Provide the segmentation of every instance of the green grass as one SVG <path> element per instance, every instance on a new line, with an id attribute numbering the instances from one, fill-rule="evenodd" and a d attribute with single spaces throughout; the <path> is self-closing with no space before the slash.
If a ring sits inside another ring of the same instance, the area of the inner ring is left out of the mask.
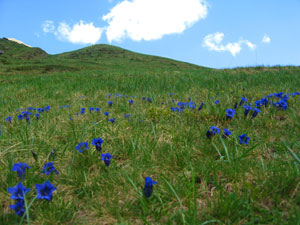
<path id="1" fill-rule="evenodd" d="M 25 162 L 30 166 L 23 184 L 31 189 L 26 195 L 27 205 L 37 195 L 34 185 L 42 183 L 49 179 L 57 188 L 51 202 L 36 199 L 30 208 L 30 224 L 300 224 L 300 175 L 299 161 L 300 149 L 300 101 L 299 96 L 289 99 L 287 111 L 268 106 L 254 119 L 243 117 L 243 108 L 239 107 L 232 121 L 226 120 L 225 111 L 243 96 L 253 103 L 268 94 L 280 92 L 291 93 L 300 90 L 300 67 L 240 68 L 232 70 L 214 70 L 177 62 L 182 66 L 175 69 L 167 63 L 160 67 L 155 63 L 127 62 L 120 66 L 109 57 L 103 60 L 103 64 L 95 62 L 95 67 L 89 65 L 84 69 L 68 71 L 68 67 L 74 67 L 69 62 L 83 59 L 69 59 L 74 53 L 51 56 L 43 65 L 61 64 L 67 71 L 41 73 L 46 67 L 33 66 L 31 72 L 5 72 L 8 67 L 13 68 L 18 64 L 15 59 L 1 71 L 0 107 L 1 125 L 0 148 L 0 224 L 19 224 L 20 218 L 8 207 L 13 203 L 7 190 L 21 181 L 11 169 L 14 163 Z M 42 107 L 51 105 L 51 111 L 42 113 L 39 120 L 32 118 L 30 125 L 16 118 L 19 108 Z M 99 137 L 104 140 L 103 151 L 111 153 L 113 158 L 109 167 L 105 166 L 98 153 L 91 144 L 92 139 Z M 206 103 L 201 111 L 187 109 L 182 113 L 171 112 L 170 108 L 180 101 L 187 102 L 189 97 L 199 106 L 202 101 Z M 207 140 L 206 132 L 210 126 L 229 129 L 234 135 L 224 140 L 217 135 Z M 154 187 L 152 196 L 148 199 L 143 196 L 144 179 L 148 175 L 158 182 Z M 44 163 L 52 161 L 60 174 L 47 177 L 41 173 Z M 81 155 L 74 147 L 81 141 L 88 141 L 91 149 Z M 239 144 L 238 136 L 244 133 L 251 138 L 248 146 Z M 89 55 L 81 65 L 85 65 L 102 57 Z M 100 114 L 88 112 L 88 107 L 101 107 Z M 103 114 L 110 111 L 109 118 L 116 118 L 116 122 L 112 125 Z M 85 115 L 74 115 L 83 107 L 87 108 Z M 152 103 L 141 100 L 143 96 L 154 98 Z M 3 120 L 8 116 L 14 117 L 11 124 Z M 57 149 L 55 158 L 49 155 L 53 148 Z M 34 159 L 31 151 L 37 152 L 38 160 Z M 129 97 L 114 97 L 115 92 Z M 221 100 L 219 106 L 212 103 L 217 99 Z M 125 119 L 123 114 L 131 114 L 130 119 Z M 129 98 L 134 100 L 133 106 L 128 104 Z M 111 108 L 106 102 L 110 100 L 114 102 Z M 58 108 L 62 105 L 69 105 L 69 108 Z M 61 57 L 60 62 L 53 57 Z M 107 94 L 114 94 L 110 99 Z M 25 216 L 23 223 L 28 223 Z"/>

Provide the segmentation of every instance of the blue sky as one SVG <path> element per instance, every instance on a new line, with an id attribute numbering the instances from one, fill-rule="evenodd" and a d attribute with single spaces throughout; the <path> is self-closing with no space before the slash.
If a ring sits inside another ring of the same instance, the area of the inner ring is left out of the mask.
<path id="1" fill-rule="evenodd" d="M 275 0 L 205 0 L 87 0 L 83 1 L 67 0 L 0 0 L 0 37 L 14 38 L 34 47 L 39 47 L 51 54 L 55 54 L 74 50 L 96 44 L 112 44 L 133 51 L 141 53 L 166 57 L 208 67 L 219 68 L 228 68 L 240 66 L 271 65 L 300 65 L 300 0 L 279 1 Z"/>

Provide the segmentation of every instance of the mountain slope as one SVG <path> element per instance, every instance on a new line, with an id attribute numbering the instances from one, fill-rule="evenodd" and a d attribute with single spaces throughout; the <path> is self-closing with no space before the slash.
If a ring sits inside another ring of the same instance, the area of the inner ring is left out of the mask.
<path id="1" fill-rule="evenodd" d="M 39 48 L 35 48 L 24 45 L 26 44 L 18 43 L 17 40 L 13 40 L 15 39 L 10 40 L 6 38 L 2 38 L 1 40 L 0 38 L 0 50 L 2 51 L 1 58 L 2 59 L 4 58 L 9 61 L 12 60 L 22 60 L 39 59 L 48 57 L 48 55 L 46 52 Z"/>
<path id="2" fill-rule="evenodd" d="M 78 71 L 95 70 L 113 71 L 117 70 L 128 71 L 139 71 L 143 70 L 160 71 L 170 70 L 175 71 L 183 71 L 198 70 L 204 68 L 199 66 L 166 58 L 155 56 L 141 54 L 126 50 L 115 46 L 100 44 L 91 46 L 74 51 L 64 53 L 55 55 L 50 55 L 41 49 L 28 47 L 22 44 L 3 38 L 4 39 L 0 39 L 0 50 L 4 51 L 4 53 L 0 55 L 0 73 L 38 73 Z"/>

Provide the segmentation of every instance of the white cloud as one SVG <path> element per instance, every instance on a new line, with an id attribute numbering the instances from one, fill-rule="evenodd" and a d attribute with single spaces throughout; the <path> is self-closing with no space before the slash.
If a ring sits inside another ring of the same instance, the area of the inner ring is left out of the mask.
<path id="1" fill-rule="evenodd" d="M 231 53 L 234 56 L 238 54 L 242 50 L 242 46 L 243 44 L 247 45 L 250 50 L 254 50 L 256 47 L 257 46 L 248 40 L 246 40 L 242 39 L 237 42 L 232 43 L 230 42 L 225 45 L 224 45 L 221 43 L 223 39 L 224 35 L 224 33 L 216 32 L 216 33 L 205 36 L 203 42 L 203 47 L 207 47 L 208 49 L 212 51 L 223 52 L 227 51 Z"/>
<path id="2" fill-rule="evenodd" d="M 269 36 L 268 35 L 264 35 L 261 42 L 263 43 L 267 43 L 267 44 L 271 42 L 271 40 Z"/>
<path id="3" fill-rule="evenodd" d="M 65 40 L 75 44 L 95 44 L 101 37 L 102 33 L 104 29 L 102 28 L 96 27 L 91 23 L 86 23 L 80 20 L 79 23 L 74 24 L 72 28 L 67 24 L 63 22 L 61 22 L 57 28 L 56 30 L 53 21 L 45 21 L 42 26 L 44 32 L 49 33 L 53 33 L 57 38 L 61 40 Z"/>
<path id="4" fill-rule="evenodd" d="M 205 0 L 128 0 L 124 0 L 111 9 L 109 13 L 103 16 L 103 20 L 108 22 L 108 26 L 106 32 L 107 38 L 109 42 L 114 41 L 120 41 L 127 37 L 135 41 L 146 40 L 154 40 L 159 39 L 168 34 L 181 33 L 198 21 L 205 18 L 207 14 L 207 5 Z"/>
<path id="5" fill-rule="evenodd" d="M 45 33 L 54 32 L 55 29 L 54 22 L 50 20 L 46 20 L 42 25 L 42 28 Z"/>
<path id="6" fill-rule="evenodd" d="M 55 33 L 59 38 L 63 39 L 75 44 L 94 44 L 98 41 L 100 40 L 102 32 L 103 32 L 103 28 L 96 27 L 91 23 L 85 23 L 82 21 L 78 22 L 80 23 L 75 24 L 72 28 L 67 24 L 63 22 L 59 24 L 57 31 Z"/>

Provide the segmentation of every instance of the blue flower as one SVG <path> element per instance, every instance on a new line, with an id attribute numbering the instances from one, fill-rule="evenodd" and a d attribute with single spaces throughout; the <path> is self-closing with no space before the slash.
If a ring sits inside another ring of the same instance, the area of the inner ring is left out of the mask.
<path id="1" fill-rule="evenodd" d="M 191 101 L 190 100 L 188 107 L 191 109 L 195 109 L 196 107 L 196 106 L 195 102 Z"/>
<path id="2" fill-rule="evenodd" d="M 89 111 L 91 112 L 95 110 L 93 107 L 89 107 Z"/>
<path id="3" fill-rule="evenodd" d="M 84 150 L 88 150 L 89 149 L 88 144 L 88 142 L 83 142 L 79 143 L 76 147 L 76 150 L 80 152 L 81 154 Z"/>
<path id="4" fill-rule="evenodd" d="M 240 107 L 243 103 L 247 102 L 247 99 L 243 97 L 241 97 L 241 101 L 240 101 L 239 105 Z"/>
<path id="5" fill-rule="evenodd" d="M 92 141 L 92 145 L 96 146 L 96 150 L 100 152 L 102 148 L 102 145 L 104 141 L 103 142 L 102 138 L 94 138 Z"/>
<path id="6" fill-rule="evenodd" d="M 25 212 L 25 204 L 24 200 L 20 199 L 16 201 L 14 205 L 10 205 L 10 209 L 15 211 L 18 216 L 23 216 L 23 215 Z"/>
<path id="7" fill-rule="evenodd" d="M 128 100 L 129 105 L 132 105 L 134 101 L 132 100 Z"/>
<path id="8" fill-rule="evenodd" d="M 22 113 L 25 118 L 29 118 L 30 115 L 32 115 L 32 113 L 27 111 L 23 111 Z"/>
<path id="9" fill-rule="evenodd" d="M 21 115 L 18 115 L 17 117 L 19 120 L 23 120 L 24 116 L 23 118 L 23 115 L 19 114 Z"/>
<path id="10" fill-rule="evenodd" d="M 246 134 L 243 134 L 239 136 L 239 137 L 240 144 L 244 144 L 243 143 L 247 145 L 248 145 L 250 139 L 247 135 L 246 137 Z"/>
<path id="11" fill-rule="evenodd" d="M 125 119 L 126 118 L 128 118 L 132 115 L 128 114 L 124 114 Z"/>
<path id="12" fill-rule="evenodd" d="M 112 159 L 112 155 L 109 153 L 104 153 L 106 154 L 101 154 L 101 160 L 103 160 L 106 166 L 109 166 L 110 164 L 110 160 Z"/>
<path id="13" fill-rule="evenodd" d="M 37 120 L 38 119 L 40 118 L 40 114 L 38 113 L 35 114 Z"/>
<path id="14" fill-rule="evenodd" d="M 115 122 L 115 118 L 112 118 L 108 120 L 109 122 L 114 123 Z"/>
<path id="15" fill-rule="evenodd" d="M 51 107 L 49 105 L 45 107 L 44 108 L 45 111 L 49 111 Z"/>
<path id="16" fill-rule="evenodd" d="M 104 115 L 107 116 L 109 115 L 109 112 L 105 112 Z"/>
<path id="17" fill-rule="evenodd" d="M 221 101 L 217 100 L 213 103 L 215 104 L 219 104 L 220 102 Z"/>
<path id="18" fill-rule="evenodd" d="M 152 100 L 152 98 L 147 98 L 147 101 L 150 103 L 152 103 L 153 98 Z"/>
<path id="19" fill-rule="evenodd" d="M 5 121 L 9 122 L 10 124 L 12 122 L 12 118 L 13 117 L 10 116 L 6 117 Z"/>
<path id="20" fill-rule="evenodd" d="M 110 98 L 112 95 L 113 94 L 110 94 L 106 95 Z"/>
<path id="21" fill-rule="evenodd" d="M 261 112 L 258 108 L 254 108 L 254 111 L 252 115 L 252 118 L 255 118 L 259 112 Z"/>
<path id="22" fill-rule="evenodd" d="M 37 110 L 39 113 L 44 112 L 44 109 L 40 108 L 37 109 Z"/>
<path id="23" fill-rule="evenodd" d="M 51 174 L 53 172 L 57 173 L 55 174 L 59 174 L 59 173 L 53 165 L 53 162 L 48 162 L 50 163 L 46 163 L 43 168 L 43 173 L 47 175 L 47 176 Z"/>
<path id="24" fill-rule="evenodd" d="M 145 180 L 144 193 L 145 197 L 149 198 L 152 194 L 153 190 L 153 184 L 154 186 L 157 182 L 152 180 L 152 178 L 150 177 L 146 177 Z"/>
<path id="25" fill-rule="evenodd" d="M 224 139 L 233 134 L 227 129 L 224 129 L 224 134 L 223 132 L 222 138 L 224 138 Z"/>
<path id="26" fill-rule="evenodd" d="M 207 138 L 209 138 L 213 137 L 216 133 L 219 134 L 220 133 L 220 129 L 215 126 L 211 126 L 207 132 L 206 134 Z"/>
<path id="27" fill-rule="evenodd" d="M 18 176 L 23 179 L 25 178 L 25 170 L 31 168 L 25 163 L 15 163 L 12 168 L 12 171 L 17 171 Z"/>
<path id="28" fill-rule="evenodd" d="M 85 114 L 85 110 L 87 110 L 85 108 L 81 108 L 80 114 L 83 114 L 81 115 Z"/>
<path id="29" fill-rule="evenodd" d="M 248 105 L 244 105 L 243 108 L 245 109 L 244 114 L 246 117 L 248 115 L 250 110 L 252 110 L 252 107 Z"/>
<path id="30" fill-rule="evenodd" d="M 53 184 L 52 185 L 48 179 L 45 183 L 41 184 L 36 184 L 35 187 L 37 191 L 37 198 L 40 199 L 44 199 L 50 201 L 52 199 L 52 195 L 53 191 L 55 191 L 57 189 Z"/>
<path id="31" fill-rule="evenodd" d="M 100 108 L 95 108 L 96 113 L 97 112 L 100 112 Z"/>
<path id="32" fill-rule="evenodd" d="M 107 102 L 109 106 L 112 106 L 113 102 L 114 101 L 109 101 Z"/>
<path id="33" fill-rule="evenodd" d="M 29 191 L 30 191 L 30 189 L 23 186 L 23 185 L 20 181 L 16 186 L 12 187 L 10 187 L 9 186 L 8 191 L 11 195 L 11 197 L 9 198 L 16 200 L 22 200 L 24 199 L 24 195 Z"/>
<path id="34" fill-rule="evenodd" d="M 235 110 L 233 109 L 227 109 L 226 112 L 226 118 L 228 119 L 232 119 L 235 113 Z"/>
<path id="35" fill-rule="evenodd" d="M 142 100 L 146 100 L 146 97 L 142 97 Z"/>
<path id="36" fill-rule="evenodd" d="M 204 102 L 202 102 L 198 109 L 199 112 L 203 107 L 204 105 Z"/>
<path id="37" fill-rule="evenodd" d="M 234 106 L 234 109 L 237 109 L 237 106 L 238 102 L 236 102 Z"/>

